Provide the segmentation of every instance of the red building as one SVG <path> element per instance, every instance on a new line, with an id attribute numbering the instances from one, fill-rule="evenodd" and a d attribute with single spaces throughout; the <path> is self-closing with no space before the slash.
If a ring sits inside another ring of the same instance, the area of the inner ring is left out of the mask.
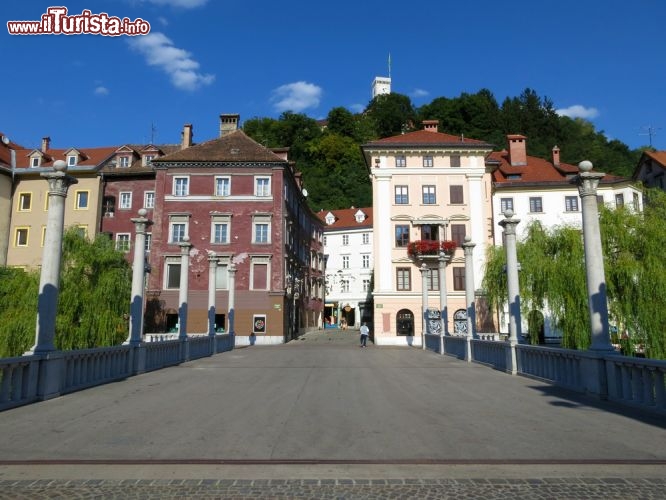
<path id="1" fill-rule="evenodd" d="M 233 263 L 237 269 L 235 277 L 235 329 L 237 345 L 252 342 L 268 344 L 281 343 L 297 337 L 306 329 L 321 326 L 323 306 L 323 266 L 322 223 L 307 206 L 299 174 L 287 159 L 286 150 L 271 150 L 257 143 L 237 128 L 239 115 L 221 115 L 220 137 L 152 160 L 155 173 L 155 203 L 152 215 L 150 262 L 151 268 L 146 295 L 148 302 L 147 331 L 175 331 L 178 321 L 179 291 L 181 272 L 181 243 L 189 238 L 188 301 L 187 333 L 205 333 L 208 329 L 209 254 L 218 259 L 216 270 L 216 328 L 228 330 L 229 265 Z"/>

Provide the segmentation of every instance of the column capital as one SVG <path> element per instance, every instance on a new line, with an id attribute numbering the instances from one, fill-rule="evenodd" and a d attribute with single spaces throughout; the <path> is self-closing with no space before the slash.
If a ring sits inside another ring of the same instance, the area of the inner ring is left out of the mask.
<path id="1" fill-rule="evenodd" d="M 597 192 L 597 188 L 600 181 L 605 175 L 604 173 L 594 172 L 582 172 L 577 176 L 575 178 L 576 183 L 578 186 L 579 194 L 581 198 L 589 196 L 596 196 Z"/>
<path id="2" fill-rule="evenodd" d="M 471 241 L 471 237 L 467 236 L 466 236 L 464 240 L 464 242 L 462 246 L 464 251 L 464 255 L 466 256 L 470 256 L 473 254 L 473 250 L 476 245 L 476 244 Z"/>
<path id="3" fill-rule="evenodd" d="M 137 234 L 141 234 L 145 233 L 147 227 L 154 223 L 146 217 L 147 211 L 144 207 L 138 210 L 138 217 L 129 219 L 134 223 L 135 227 L 135 231 Z"/>
<path id="4" fill-rule="evenodd" d="M 54 170 L 51 172 L 46 172 L 41 174 L 42 178 L 46 179 L 49 185 L 49 195 L 53 195 L 66 197 L 69 186 L 73 185 L 78 183 L 78 179 L 66 173 L 66 163 L 62 160 L 57 160 L 54 164 Z"/>
<path id="5" fill-rule="evenodd" d="M 235 273 L 237 272 L 237 268 L 235 263 L 231 262 L 228 266 L 227 269 L 229 273 Z"/>
<path id="6" fill-rule="evenodd" d="M 190 248 L 193 246 L 190 242 L 190 240 L 188 236 L 186 236 L 182 239 L 184 240 L 179 243 L 179 245 L 181 249 L 181 255 L 188 255 L 189 253 Z"/>
<path id="7" fill-rule="evenodd" d="M 445 253 L 447 252 L 439 251 L 438 261 L 440 264 L 444 264 L 444 266 L 450 262 L 452 257 L 451 254 Z"/>
<path id="8" fill-rule="evenodd" d="M 422 274 L 427 272 L 429 268 L 428 268 L 427 264 L 423 263 L 422 264 L 419 268 L 419 270 Z"/>
<path id="9" fill-rule="evenodd" d="M 520 219 L 513 219 L 514 213 L 510 210 L 506 210 L 503 215 L 504 215 L 505 219 L 499 221 L 499 225 L 503 227 L 505 234 L 510 235 L 516 235 L 516 226 L 521 222 Z"/>

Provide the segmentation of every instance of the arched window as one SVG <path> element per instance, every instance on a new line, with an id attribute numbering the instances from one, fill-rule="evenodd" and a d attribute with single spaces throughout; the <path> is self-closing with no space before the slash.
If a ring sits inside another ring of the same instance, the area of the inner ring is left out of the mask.
<path id="1" fill-rule="evenodd" d="M 464 309 L 456 310 L 453 316 L 454 330 L 454 335 L 467 335 L 467 311 Z"/>
<path id="2" fill-rule="evenodd" d="M 414 315 L 409 309 L 403 309 L 397 312 L 396 319 L 396 325 L 397 335 L 402 336 L 414 336 Z"/>

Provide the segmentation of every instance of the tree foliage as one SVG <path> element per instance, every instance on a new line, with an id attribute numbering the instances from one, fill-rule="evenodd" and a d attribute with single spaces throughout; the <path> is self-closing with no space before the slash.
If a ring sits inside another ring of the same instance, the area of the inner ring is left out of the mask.
<path id="1" fill-rule="evenodd" d="M 116 345 L 122 343 L 128 336 L 128 317 L 131 286 L 131 269 L 123 253 L 116 251 L 113 243 L 108 237 L 100 235 L 93 242 L 82 236 L 73 228 L 65 233 L 63 239 L 63 256 L 56 328 L 55 344 L 58 349 L 64 350 Z M 39 273 L 9 268 L 0 268 L 0 357 L 19 356 L 34 344 L 39 284 Z"/>
<path id="2" fill-rule="evenodd" d="M 640 213 L 626 207 L 615 209 L 601 208 L 600 221 L 610 321 L 619 330 L 614 342 L 623 342 L 624 351 L 628 354 L 643 352 L 649 358 L 666 359 L 666 308 L 662 297 L 666 297 L 666 262 L 663 258 L 663 250 L 666 246 L 666 227 L 663 223 L 666 213 L 666 194 L 659 190 L 649 192 L 644 212 Z M 521 265 L 520 278 L 521 314 L 528 319 L 533 310 L 549 313 L 554 327 L 562 333 L 562 345 L 567 348 L 586 349 L 591 343 L 584 261 L 583 241 L 579 227 L 562 226 L 546 231 L 538 224 L 532 224 L 528 229 L 526 238 L 517 244 L 518 259 Z M 507 298 L 506 277 L 504 271 L 505 253 L 503 248 L 496 247 L 489 249 L 483 284 L 492 308 L 502 307 Z"/>

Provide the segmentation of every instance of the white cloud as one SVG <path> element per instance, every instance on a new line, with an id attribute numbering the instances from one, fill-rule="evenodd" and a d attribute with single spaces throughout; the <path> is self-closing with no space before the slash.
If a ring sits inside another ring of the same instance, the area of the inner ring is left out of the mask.
<path id="1" fill-rule="evenodd" d="M 157 5 L 159 5 L 178 7 L 189 8 L 194 8 L 202 6 L 206 4 L 209 0 L 144 0 Z"/>
<path id="2" fill-rule="evenodd" d="M 104 86 L 100 85 L 98 85 L 94 90 L 94 94 L 98 96 L 105 96 L 109 94 L 109 89 Z"/>
<path id="3" fill-rule="evenodd" d="M 412 91 L 410 95 L 415 98 L 425 97 L 429 95 L 429 92 L 423 89 L 417 88 Z"/>
<path id="4" fill-rule="evenodd" d="M 295 112 L 299 112 L 309 108 L 315 108 L 319 105 L 322 92 L 321 87 L 304 81 L 300 81 L 283 85 L 273 90 L 273 94 L 271 100 L 275 109 L 280 112 L 290 110 Z"/>
<path id="5" fill-rule="evenodd" d="M 169 22 L 168 21 L 165 17 L 161 16 L 160 15 L 157 19 L 160 24 L 165 27 L 168 26 Z"/>
<path id="6" fill-rule="evenodd" d="M 572 118 L 576 118 L 593 119 L 599 116 L 599 112 L 596 108 L 592 107 L 587 108 L 582 105 L 573 105 L 567 108 L 557 109 L 556 113 L 561 116 L 566 116 Z"/>
<path id="7" fill-rule="evenodd" d="M 150 34 L 128 40 L 132 48 L 145 56 L 147 63 L 151 66 L 157 66 L 169 75 L 172 83 L 177 89 L 192 91 L 202 86 L 211 84 L 214 80 L 214 75 L 204 74 L 198 72 L 200 64 L 193 59 L 188 51 L 175 47 L 170 39 L 160 32 L 151 32 Z"/>
<path id="8" fill-rule="evenodd" d="M 365 107 L 364 105 L 357 103 L 356 103 L 348 106 L 349 110 L 356 113 L 361 113 L 363 110 L 364 112 Z"/>

